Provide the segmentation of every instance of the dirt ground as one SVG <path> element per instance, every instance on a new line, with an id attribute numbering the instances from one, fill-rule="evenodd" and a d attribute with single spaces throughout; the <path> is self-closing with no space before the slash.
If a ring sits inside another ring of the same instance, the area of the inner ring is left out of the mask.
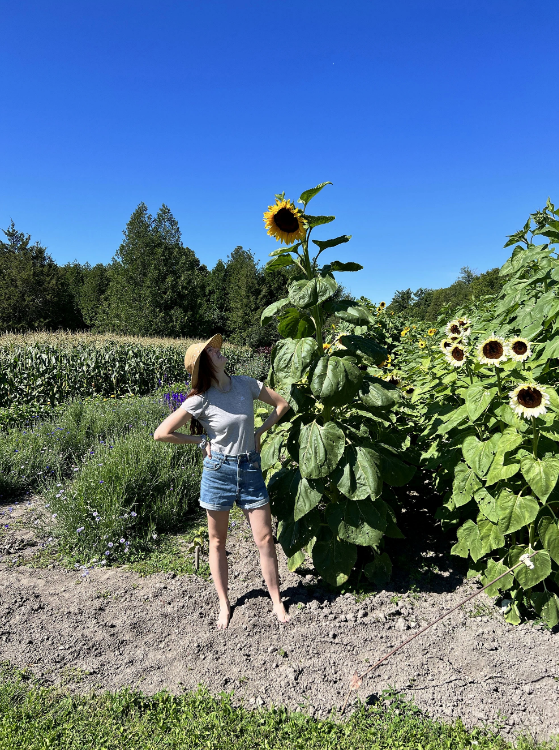
<path id="1" fill-rule="evenodd" d="M 235 698 L 250 706 L 283 704 L 323 718 L 343 704 L 353 672 L 364 670 L 417 630 L 453 607 L 481 586 L 463 579 L 448 553 L 449 541 L 442 538 L 424 539 L 422 549 L 416 549 L 410 541 L 393 540 L 391 552 L 408 557 L 408 574 L 395 577 L 388 586 L 359 601 L 354 595 L 327 591 L 309 568 L 304 576 L 288 572 L 283 552 L 278 545 L 283 594 L 292 620 L 283 627 L 274 618 L 260 572 L 257 552 L 245 521 L 237 522 L 229 537 L 230 588 L 233 613 L 228 631 L 216 631 L 217 599 L 211 582 L 198 576 L 161 573 L 146 577 L 122 568 L 94 570 L 87 576 L 55 566 L 43 569 L 12 565 L 17 555 L 29 558 L 38 552 L 30 519 L 41 499 L 32 497 L 29 504 L 0 505 L 0 523 L 11 522 L 0 536 L 0 661 L 29 668 L 47 684 L 65 684 L 77 692 L 136 687 L 149 694 L 165 688 L 176 694 L 203 684 L 213 693 L 234 691 Z M 559 633 L 530 622 L 517 628 L 507 624 L 498 609 L 486 595 L 482 594 L 403 648 L 363 681 L 358 693 L 360 701 L 374 703 L 385 689 L 392 688 L 409 698 L 432 717 L 447 721 L 460 716 L 467 726 L 488 724 L 510 739 L 522 731 L 543 740 L 559 733 Z M 410 578 L 410 567 L 418 573 Z"/>

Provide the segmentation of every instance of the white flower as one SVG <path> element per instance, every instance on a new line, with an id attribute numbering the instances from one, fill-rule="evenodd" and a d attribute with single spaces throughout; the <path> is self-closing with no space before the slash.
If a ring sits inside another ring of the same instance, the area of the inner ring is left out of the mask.
<path id="1" fill-rule="evenodd" d="M 466 350 L 464 346 L 460 344 L 456 343 L 449 348 L 446 353 L 445 357 L 448 363 L 455 367 L 460 367 L 464 365 L 467 359 L 466 354 Z"/>
<path id="2" fill-rule="evenodd" d="M 516 361 L 522 362 L 532 355 L 530 342 L 523 338 L 519 337 L 515 337 L 507 342 L 508 353 L 511 358 Z"/>
<path id="3" fill-rule="evenodd" d="M 446 331 L 447 336 L 461 336 L 462 332 L 459 320 L 455 319 L 448 322 L 445 328 L 445 333 Z"/>
<path id="4" fill-rule="evenodd" d="M 524 383 L 509 393 L 510 400 L 509 404 L 516 414 L 527 419 L 540 416 L 546 413 L 550 400 L 549 396 L 543 387 L 535 383 Z"/>
<path id="5" fill-rule="evenodd" d="M 480 363 L 496 365 L 506 360 L 509 355 L 508 348 L 504 339 L 498 336 L 491 336 L 479 344 L 477 351 L 478 358 Z"/>

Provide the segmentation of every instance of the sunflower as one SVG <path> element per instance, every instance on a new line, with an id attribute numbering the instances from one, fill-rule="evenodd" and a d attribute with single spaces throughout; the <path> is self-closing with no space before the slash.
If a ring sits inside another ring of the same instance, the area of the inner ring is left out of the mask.
<path id="1" fill-rule="evenodd" d="M 428 333 L 429 336 L 431 336 L 435 335 L 438 329 L 434 328 L 430 328 L 427 333 Z"/>
<path id="2" fill-rule="evenodd" d="M 530 342 L 523 338 L 519 337 L 516 337 L 507 342 L 509 356 L 514 360 L 522 362 L 526 360 L 532 354 Z"/>
<path id="3" fill-rule="evenodd" d="M 329 343 L 323 343 L 323 350 L 327 350 L 327 349 L 331 348 L 332 345 Z"/>
<path id="4" fill-rule="evenodd" d="M 477 353 L 479 361 L 484 364 L 491 364 L 495 365 L 505 361 L 508 357 L 508 349 L 505 341 L 502 337 L 496 336 L 491 336 L 481 343 L 477 349 Z"/>
<path id="5" fill-rule="evenodd" d="M 407 398 L 411 398 L 416 390 L 414 386 L 412 385 L 407 385 L 409 386 L 405 386 L 402 390 L 403 395 Z"/>
<path id="6" fill-rule="evenodd" d="M 382 300 L 379 304 L 378 309 L 380 310 L 382 310 L 386 307 L 386 303 L 383 301 Z"/>
<path id="7" fill-rule="evenodd" d="M 420 340 L 418 343 L 419 348 L 425 348 L 426 344 L 426 341 L 424 340 Z"/>
<path id="8" fill-rule="evenodd" d="M 296 208 L 290 200 L 277 198 L 275 206 L 268 206 L 269 210 L 264 213 L 264 219 L 268 235 L 275 237 L 278 242 L 288 245 L 293 242 L 302 241 L 305 237 L 306 226 L 300 209 Z"/>
<path id="9" fill-rule="evenodd" d="M 510 407 L 514 410 L 516 414 L 525 418 L 537 417 L 546 413 L 550 400 L 549 396 L 543 387 L 535 383 L 524 383 L 509 393 L 510 399 Z"/>
<path id="10" fill-rule="evenodd" d="M 464 346 L 458 343 L 454 343 L 447 351 L 446 356 L 447 362 L 455 367 L 461 367 L 466 361 L 466 350 Z"/>
<path id="11" fill-rule="evenodd" d="M 461 326 L 460 325 L 458 319 L 454 319 L 447 323 L 445 330 L 448 337 L 452 335 L 456 336 L 460 336 L 462 332 Z"/>
<path id="12" fill-rule="evenodd" d="M 453 338 L 446 338 L 441 341 L 439 345 L 441 350 L 446 354 L 449 350 L 450 348 L 457 339 L 456 337 L 451 337 Z"/>
<path id="13" fill-rule="evenodd" d="M 395 373 L 391 373 L 384 376 L 383 380 L 391 384 L 398 386 L 401 384 L 401 378 Z"/>
<path id="14" fill-rule="evenodd" d="M 400 334 L 402 337 L 406 335 L 410 330 L 410 328 L 409 327 L 405 327 L 401 332 L 401 334 Z"/>

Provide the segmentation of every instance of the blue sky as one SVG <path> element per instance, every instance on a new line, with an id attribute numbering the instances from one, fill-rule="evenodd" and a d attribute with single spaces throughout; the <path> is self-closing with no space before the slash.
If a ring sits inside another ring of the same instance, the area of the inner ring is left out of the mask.
<path id="1" fill-rule="evenodd" d="M 355 294 L 388 301 L 396 289 L 447 286 L 465 264 L 481 272 L 505 261 L 504 240 L 550 197 L 559 204 L 558 101 L 555 91 L 559 65 L 553 34 L 559 23 L 558 3 L 535 0 L 402 0 L 398 2 L 309 0 L 305 2 L 122 0 L 33 2 L 4 3 L 1 15 L 0 227 L 10 222 L 44 244 L 57 262 L 110 262 L 132 211 L 143 200 L 153 214 L 165 202 L 179 221 L 184 241 L 209 268 L 239 245 L 250 248 L 261 263 L 278 245 L 265 233 L 261 215 L 278 191 L 296 199 L 303 190 L 328 179 L 333 182 L 309 205 L 309 212 L 337 215 L 337 222 L 315 231 L 317 239 L 352 233 L 353 241 L 324 258 L 360 261 L 365 270 L 338 277 Z"/>

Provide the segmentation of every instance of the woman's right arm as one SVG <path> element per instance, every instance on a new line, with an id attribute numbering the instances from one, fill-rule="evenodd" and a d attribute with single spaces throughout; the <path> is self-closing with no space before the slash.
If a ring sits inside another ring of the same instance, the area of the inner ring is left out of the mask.
<path id="1" fill-rule="evenodd" d="M 200 444 L 203 438 L 203 435 L 190 435 L 183 433 L 176 432 L 179 428 L 183 426 L 192 419 L 192 415 L 186 411 L 180 406 L 176 411 L 169 415 L 157 428 L 154 434 L 154 440 L 179 444 Z"/>

